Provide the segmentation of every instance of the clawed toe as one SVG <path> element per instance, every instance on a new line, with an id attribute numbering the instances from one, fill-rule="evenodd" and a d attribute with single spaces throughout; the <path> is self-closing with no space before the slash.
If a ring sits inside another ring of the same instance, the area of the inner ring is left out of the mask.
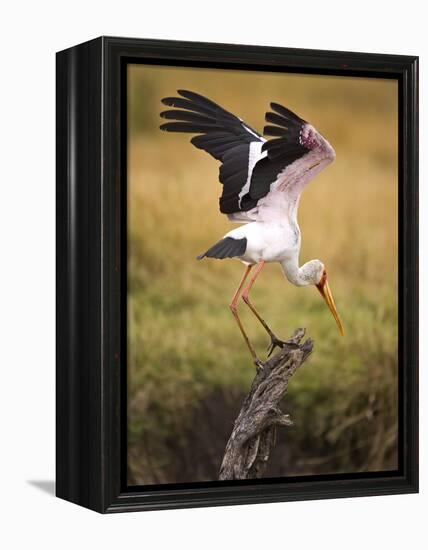
<path id="1" fill-rule="evenodd" d="M 283 348 L 288 344 L 274 336 L 271 336 L 271 343 L 267 350 L 268 356 L 269 358 L 275 349 L 277 347 L 282 349 Z"/>

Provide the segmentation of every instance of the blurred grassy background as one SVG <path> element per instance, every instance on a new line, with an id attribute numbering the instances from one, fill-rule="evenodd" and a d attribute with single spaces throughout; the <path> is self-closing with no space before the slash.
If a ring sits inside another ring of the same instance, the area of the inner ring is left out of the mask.
<path id="1" fill-rule="evenodd" d="M 239 261 L 195 260 L 196 255 L 205 250 L 233 226 L 218 211 L 218 162 L 189 144 L 189 135 L 159 132 L 160 99 L 184 88 L 206 95 L 261 131 L 270 100 L 282 103 L 313 124 L 330 141 L 337 153 L 336 161 L 306 188 L 300 205 L 299 221 L 302 233 L 301 263 L 317 257 L 325 263 L 338 308 L 345 326 L 346 338 L 340 337 L 331 314 L 315 289 L 294 287 L 286 281 L 278 265 L 268 265 L 253 290 L 252 299 L 279 337 L 287 338 L 295 328 L 303 326 L 315 341 L 315 351 L 293 380 L 282 408 L 292 416 L 295 426 L 278 432 L 278 444 L 265 476 L 278 476 L 389 470 L 397 467 L 397 82 L 390 80 L 159 67 L 130 65 L 128 76 L 128 109 L 129 137 L 128 160 L 128 259 L 129 479 L 130 484 L 173 483 L 216 479 L 223 451 L 242 399 L 254 375 L 250 358 L 227 305 L 244 270 Z M 269 339 L 244 306 L 240 314 L 262 358 Z"/>

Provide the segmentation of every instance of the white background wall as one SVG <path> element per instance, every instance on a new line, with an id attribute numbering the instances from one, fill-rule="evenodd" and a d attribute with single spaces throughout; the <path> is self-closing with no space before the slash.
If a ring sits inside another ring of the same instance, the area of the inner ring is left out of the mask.
<path id="1" fill-rule="evenodd" d="M 1 373 L 0 396 L 0 502 L 1 514 L 0 543 L 3 548 L 137 548 L 242 548 L 269 547 L 351 549 L 427 548 L 427 533 L 426 458 L 427 452 L 426 419 L 427 378 L 424 371 L 427 345 L 421 341 L 421 432 L 422 495 L 232 507 L 101 516 L 59 500 L 36 485 L 51 486 L 54 475 L 54 52 L 99 35 L 162 38 L 421 55 L 421 159 L 426 155 L 426 79 L 427 39 L 426 18 L 421 1 L 298 1 L 290 2 L 210 1 L 97 1 L 51 2 L 47 1 L 3 3 L 0 19 L 1 60 L 0 107 L 1 160 L 0 165 L 0 357 Z M 427 292 L 422 284 L 422 335 L 427 329 Z M 421 213 L 428 211 L 423 169 L 421 173 Z M 427 264 L 425 256 L 421 257 L 421 280 L 427 280 Z M 426 232 L 427 222 L 422 215 L 421 230 Z M 427 248 L 427 239 L 423 237 L 421 249 Z"/>

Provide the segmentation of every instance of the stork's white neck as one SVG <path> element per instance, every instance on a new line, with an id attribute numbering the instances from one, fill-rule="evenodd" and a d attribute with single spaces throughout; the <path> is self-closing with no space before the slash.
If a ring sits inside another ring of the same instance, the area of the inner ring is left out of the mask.
<path id="1" fill-rule="evenodd" d="M 306 286 L 307 283 L 302 284 L 300 269 L 298 263 L 298 255 L 289 258 L 281 262 L 281 266 L 284 273 L 287 279 L 293 284 L 297 286 Z"/>
<path id="2" fill-rule="evenodd" d="M 324 270 L 324 265 L 318 260 L 312 260 L 299 267 L 298 264 L 298 255 L 296 254 L 281 262 L 281 266 L 286 277 L 291 283 L 297 286 L 306 286 L 318 284 Z"/>

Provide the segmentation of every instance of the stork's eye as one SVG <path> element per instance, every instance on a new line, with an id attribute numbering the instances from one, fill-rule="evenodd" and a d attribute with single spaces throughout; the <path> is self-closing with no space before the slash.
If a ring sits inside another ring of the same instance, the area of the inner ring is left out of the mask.
<path id="1" fill-rule="evenodd" d="M 327 273 L 325 268 L 324 268 L 319 282 L 318 284 L 322 286 L 324 285 L 327 279 Z"/>

